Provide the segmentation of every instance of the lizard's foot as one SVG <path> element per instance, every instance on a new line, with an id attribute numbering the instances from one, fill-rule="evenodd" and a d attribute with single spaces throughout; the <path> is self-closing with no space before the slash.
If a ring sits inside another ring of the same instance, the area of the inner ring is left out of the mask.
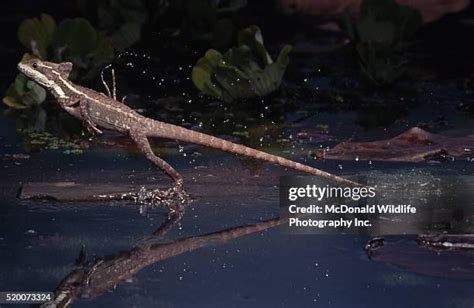
<path id="1" fill-rule="evenodd" d="M 85 120 L 83 120 L 83 125 L 92 136 L 91 139 L 92 139 L 98 135 L 104 134 L 103 133 L 100 129 L 98 129 L 96 125 L 95 126 L 92 122 Z"/>
<path id="2" fill-rule="evenodd" d="M 155 189 L 153 190 L 148 190 L 142 186 L 142 188 L 137 195 L 136 201 L 147 206 L 155 207 L 162 206 L 168 208 L 170 211 L 170 215 L 177 215 L 181 218 L 187 205 L 190 201 L 190 197 L 185 191 L 182 184 L 178 184 L 166 190 Z"/>
<path id="3" fill-rule="evenodd" d="M 86 125 L 88 131 L 94 136 L 100 135 L 104 133 L 94 125 L 90 125 L 88 122 Z"/>
<path id="4" fill-rule="evenodd" d="M 179 203 L 186 204 L 188 204 L 190 200 L 190 198 L 189 196 L 184 189 L 184 181 L 181 179 L 177 179 L 179 180 L 175 181 L 174 186 L 170 189 L 171 191 L 171 193 Z"/>
<path id="5" fill-rule="evenodd" d="M 170 199 L 170 204 L 168 205 L 168 209 L 169 207 L 171 213 L 177 213 L 180 217 L 182 216 L 181 212 L 184 213 L 184 210 L 186 206 L 190 201 L 190 197 L 189 196 L 184 189 L 183 185 L 183 181 L 184 180 L 180 179 L 176 181 L 175 182 L 172 188 L 168 189 L 165 193 Z"/>
<path id="6" fill-rule="evenodd" d="M 161 240 L 164 235 L 177 223 L 180 221 L 184 214 L 187 206 L 191 201 L 189 196 L 185 191 L 183 187 L 183 181 L 176 181 L 174 186 L 166 190 L 155 189 L 153 190 L 148 190 L 143 186 L 137 194 L 134 194 L 136 202 L 140 203 L 140 212 L 144 213 L 148 207 L 157 207 L 159 206 L 168 208 L 169 211 L 167 221 L 154 232 L 152 236 L 154 240 L 150 243 L 154 243 L 156 239 Z M 150 246 L 148 240 L 145 241 L 137 246 L 142 249 Z"/>

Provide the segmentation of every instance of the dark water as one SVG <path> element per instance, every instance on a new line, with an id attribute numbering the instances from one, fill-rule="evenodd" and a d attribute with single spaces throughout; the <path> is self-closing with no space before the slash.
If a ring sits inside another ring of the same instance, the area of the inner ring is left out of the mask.
<path id="1" fill-rule="evenodd" d="M 309 158 L 308 151 L 349 139 L 374 140 L 392 137 L 411 127 L 423 124 L 429 131 L 455 135 L 473 134 L 474 118 L 459 107 L 459 103 L 472 103 L 472 92 L 464 85 L 465 77 L 451 76 L 405 85 L 401 91 L 386 97 L 369 94 L 356 98 L 349 90 L 353 77 L 338 78 L 346 63 L 340 60 L 343 55 L 302 58 L 294 57 L 284 91 L 261 102 L 230 106 L 200 97 L 186 78 L 194 60 L 184 60 L 183 68 L 168 76 L 148 62 L 141 62 L 128 54 L 136 69 L 127 69 L 126 60 L 118 70 L 119 94 L 129 94 L 129 104 L 144 109 L 149 116 L 194 128 L 286 156 L 341 175 L 354 175 L 375 172 L 408 176 L 473 175 L 473 162 L 459 161 L 436 164 L 423 163 L 415 164 L 369 162 L 315 162 Z M 474 307 L 474 279 L 457 279 L 448 273 L 424 275 L 389 264 L 369 259 L 363 246 L 371 239 L 368 235 L 290 235 L 275 227 L 215 243 L 153 263 L 94 298 L 76 299 L 73 307 L 435 307 Z M 167 211 L 159 208 L 140 213 L 139 205 L 129 202 L 79 203 L 58 203 L 51 201 L 23 201 L 15 197 L 24 182 L 131 183 L 168 183 L 165 177 L 127 144 L 122 148 L 95 141 L 80 155 L 66 155 L 60 150 L 31 151 L 29 159 L 11 159 L 12 154 L 25 153 L 20 135 L 16 130 L 18 118 L 0 115 L 0 291 L 53 291 L 62 279 L 75 268 L 74 263 L 84 245 L 87 261 L 129 250 L 148 237 L 166 220 Z M 185 145 L 182 152 L 175 143 L 157 143 L 160 154 L 183 174 L 193 199 L 182 221 L 162 239 L 163 243 L 258 223 L 277 217 L 279 213 L 278 176 L 297 173 L 267 164 L 262 164 L 194 146 Z M 3 92 L 15 75 L 15 65 L 20 53 L 9 43 L 0 51 L 5 68 L 0 79 Z M 345 101 L 334 107 L 334 97 L 342 83 Z M 415 236 L 391 236 L 392 241 L 413 241 Z M 302 130 L 314 136 L 311 141 L 296 138 Z M 448 260 L 448 268 L 456 268 L 456 261 Z M 166 79 L 160 86 L 152 77 Z M 105 135 L 102 140 L 114 142 L 114 138 Z M 365 104 L 368 99 L 376 100 L 375 104 Z"/>
<path id="2" fill-rule="evenodd" d="M 317 305 L 332 307 L 470 307 L 474 304 L 472 281 L 443 278 L 421 275 L 369 259 L 363 248 L 369 236 L 310 236 L 286 235 L 278 227 L 238 238 L 222 244 L 211 245 L 152 264 L 95 299 L 79 299 L 74 306 L 95 307 L 113 306 L 122 307 L 207 307 L 211 306 L 240 307 L 308 307 Z M 156 209 L 140 215 L 137 204 L 60 204 L 49 202 L 20 201 L 14 197 L 21 182 L 38 181 L 114 182 L 152 176 L 157 174 L 141 156 L 131 157 L 126 152 L 98 146 L 79 156 L 65 155 L 60 152 L 45 152 L 33 154 L 31 159 L 18 162 L 7 160 L 2 161 L 0 245 L 0 289 L 53 291 L 63 277 L 74 268 L 74 262 L 83 244 L 88 258 L 113 254 L 133 247 L 137 241 L 150 235 L 166 218 L 166 210 Z M 270 219 L 278 215 L 278 175 L 285 171 L 265 164 L 257 176 L 244 169 L 239 161 L 232 156 L 216 153 L 199 157 L 194 164 L 199 168 L 189 167 L 189 158 L 176 151 L 167 159 L 181 170 L 190 183 L 191 191 L 196 197 L 179 226 L 175 227 L 165 238 L 172 239 L 204 234 Z M 20 152 L 11 122 L 4 119 L 1 154 Z M 450 164 L 447 169 L 465 173 L 467 164 Z M 366 161 L 347 169 L 353 172 L 358 169 L 365 173 L 368 169 Z M 206 183 L 204 190 L 198 183 Z M 407 241 L 413 237 L 399 237 Z"/>

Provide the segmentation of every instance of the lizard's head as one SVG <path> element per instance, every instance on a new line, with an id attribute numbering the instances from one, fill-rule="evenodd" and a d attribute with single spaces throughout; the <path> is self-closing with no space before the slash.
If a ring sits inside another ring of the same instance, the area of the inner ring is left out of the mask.
<path id="1" fill-rule="evenodd" d="M 18 63 L 17 67 L 19 71 L 35 82 L 48 89 L 52 89 L 56 85 L 59 78 L 67 79 L 72 69 L 72 63 L 68 62 L 60 63 L 55 63 L 44 61 L 37 59 L 33 59 L 22 63 Z"/>

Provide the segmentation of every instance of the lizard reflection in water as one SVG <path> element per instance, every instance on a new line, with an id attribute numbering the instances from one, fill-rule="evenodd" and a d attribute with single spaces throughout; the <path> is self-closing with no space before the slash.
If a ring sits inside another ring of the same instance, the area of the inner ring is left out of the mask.
<path id="1" fill-rule="evenodd" d="M 35 59 L 23 63 L 19 63 L 17 67 L 21 73 L 45 88 L 54 96 L 60 107 L 73 116 L 82 121 L 84 126 L 94 135 L 103 133 L 101 129 L 106 129 L 129 135 L 147 159 L 163 170 L 174 182 L 173 187 L 169 190 L 167 195 L 175 197 L 179 200 L 187 200 L 187 195 L 184 190 L 182 176 L 171 166 L 165 161 L 154 154 L 150 145 L 148 138 L 153 137 L 170 139 L 202 145 L 228 152 L 274 163 L 282 166 L 325 178 L 341 184 L 359 185 L 353 182 L 318 169 L 287 159 L 228 141 L 223 139 L 145 117 L 141 115 L 123 103 L 116 100 L 114 87 L 114 95 L 111 95 L 108 86 L 106 88 L 109 95 L 74 84 L 68 78 L 72 68 L 72 63 L 68 62 L 62 63 L 54 63 Z M 182 213 L 183 209 L 176 208 L 176 202 L 170 210 Z"/>

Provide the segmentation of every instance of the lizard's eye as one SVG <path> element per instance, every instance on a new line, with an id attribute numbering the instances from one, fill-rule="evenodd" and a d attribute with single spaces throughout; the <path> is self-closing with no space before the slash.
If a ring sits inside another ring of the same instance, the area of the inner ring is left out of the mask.
<path id="1" fill-rule="evenodd" d="M 33 68 L 37 69 L 38 67 L 38 63 L 34 62 L 32 65 Z"/>

